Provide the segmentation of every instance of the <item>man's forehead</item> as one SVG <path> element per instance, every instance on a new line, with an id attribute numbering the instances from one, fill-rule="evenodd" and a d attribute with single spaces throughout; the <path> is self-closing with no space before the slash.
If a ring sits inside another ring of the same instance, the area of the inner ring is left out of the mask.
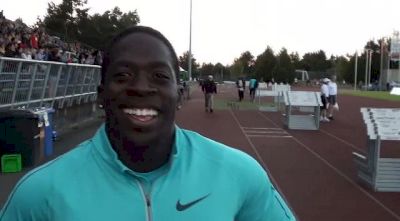
<path id="1" fill-rule="evenodd" d="M 128 35 L 121 37 L 118 41 L 114 43 L 110 51 L 111 56 L 117 56 L 121 53 L 126 52 L 135 52 L 139 53 L 150 52 L 162 53 L 163 51 L 166 55 L 171 56 L 170 50 L 164 42 L 160 39 L 152 35 L 145 33 L 139 32 L 141 33 L 132 33 Z"/>
<path id="2" fill-rule="evenodd" d="M 130 64 L 151 63 L 158 66 L 167 65 L 172 65 L 172 61 L 173 61 L 171 52 L 164 42 L 159 39 L 148 34 L 139 33 L 135 33 L 124 37 L 114 44 L 110 52 L 110 59 L 112 64 L 116 63 L 123 64 Z"/>
<path id="3" fill-rule="evenodd" d="M 148 61 L 144 60 L 129 59 L 125 57 L 120 57 L 112 61 L 111 65 L 115 67 L 127 67 L 143 65 L 147 66 L 156 67 L 170 67 L 170 63 L 166 60 L 150 60 Z"/>

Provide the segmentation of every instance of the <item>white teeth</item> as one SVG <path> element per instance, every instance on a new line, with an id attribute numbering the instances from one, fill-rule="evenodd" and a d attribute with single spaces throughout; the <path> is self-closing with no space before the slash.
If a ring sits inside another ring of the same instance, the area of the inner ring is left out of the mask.
<path id="1" fill-rule="evenodd" d="M 156 110 L 152 109 L 146 109 L 148 108 L 142 109 L 134 108 L 130 109 L 127 108 L 123 109 L 123 112 L 127 114 L 133 115 L 144 116 L 157 116 L 158 114 L 158 112 Z"/>

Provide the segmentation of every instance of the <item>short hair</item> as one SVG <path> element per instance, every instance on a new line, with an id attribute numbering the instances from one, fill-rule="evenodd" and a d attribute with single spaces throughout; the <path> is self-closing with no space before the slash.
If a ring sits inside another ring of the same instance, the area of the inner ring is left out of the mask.
<path id="1" fill-rule="evenodd" d="M 158 31 L 152 28 L 144 26 L 132 26 L 126 29 L 125 29 L 113 37 L 105 49 L 102 63 L 101 76 L 101 83 L 104 84 L 105 75 L 108 69 L 108 67 L 110 63 L 110 53 L 114 45 L 124 38 L 132 34 L 137 33 L 144 33 L 154 37 L 162 41 L 167 47 L 169 49 L 172 56 L 173 68 L 175 72 L 175 79 L 177 79 L 179 74 L 179 67 L 178 58 L 174 49 L 172 45 L 167 38 Z"/>

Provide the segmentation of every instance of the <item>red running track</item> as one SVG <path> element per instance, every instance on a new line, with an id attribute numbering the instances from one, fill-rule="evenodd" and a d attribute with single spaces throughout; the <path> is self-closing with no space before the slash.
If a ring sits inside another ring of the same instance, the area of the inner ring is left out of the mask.
<path id="1" fill-rule="evenodd" d="M 322 124 L 320 131 L 299 131 L 286 129 L 282 122 L 283 118 L 280 113 L 262 112 L 255 110 L 240 110 L 220 109 L 211 114 L 205 112 L 203 97 L 199 89 L 195 88 L 192 97 L 177 114 L 177 122 L 181 127 L 194 130 L 206 136 L 247 152 L 258 160 L 268 171 L 271 178 L 279 190 L 286 199 L 299 220 L 312 221 L 328 220 L 355 221 L 391 221 L 400 220 L 400 193 L 377 193 L 357 181 L 355 165 L 352 160 L 352 151 L 363 152 L 366 148 L 366 131 L 361 118 L 360 107 L 399 107 L 400 103 L 383 101 L 351 96 L 339 96 L 340 109 L 333 122 Z M 233 87 L 221 86 L 216 99 L 236 101 L 236 92 Z M 384 145 L 383 155 L 400 156 L 399 149 L 395 150 L 396 143 L 389 143 Z"/>

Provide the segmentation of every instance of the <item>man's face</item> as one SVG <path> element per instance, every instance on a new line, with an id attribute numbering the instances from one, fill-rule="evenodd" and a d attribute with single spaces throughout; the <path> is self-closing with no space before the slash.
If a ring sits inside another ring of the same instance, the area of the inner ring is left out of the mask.
<path id="1" fill-rule="evenodd" d="M 116 132 L 122 137 L 127 139 L 137 145 L 149 145 L 160 140 L 172 135 L 174 130 L 174 126 L 175 112 L 177 100 L 177 88 L 174 70 L 172 62 L 172 56 L 167 46 L 160 40 L 148 34 L 140 33 L 136 33 L 124 37 L 120 41 L 115 44 L 110 52 L 110 63 L 104 78 L 104 83 L 99 88 L 99 98 L 105 108 L 108 126 L 111 132 Z"/>

